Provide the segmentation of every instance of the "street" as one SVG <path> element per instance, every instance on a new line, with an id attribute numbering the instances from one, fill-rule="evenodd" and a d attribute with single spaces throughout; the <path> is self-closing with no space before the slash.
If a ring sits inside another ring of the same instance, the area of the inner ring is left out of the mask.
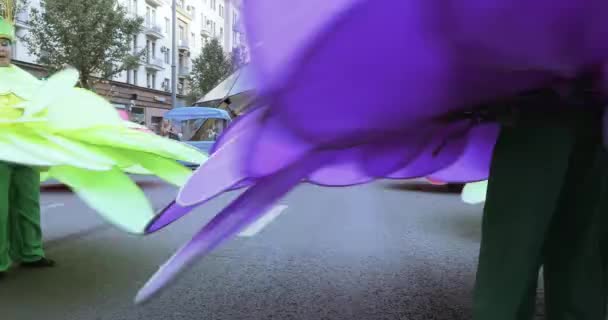
<path id="1" fill-rule="evenodd" d="M 213 215 L 235 197 L 235 193 L 222 196 L 157 234 L 145 237 L 128 235 L 106 224 L 71 193 L 61 189 L 51 189 L 43 193 L 42 206 L 47 255 L 59 263 L 55 269 L 35 270 L 13 269 L 0 284 L 0 307 L 2 319 L 11 320 L 45 319 L 50 320 L 147 320 L 333 319 L 373 320 L 380 319 L 430 319 L 449 320 L 470 319 L 471 298 L 480 234 L 481 207 L 462 204 L 457 194 L 441 192 L 420 192 L 403 189 L 404 184 L 383 181 L 372 185 L 333 189 L 302 185 L 275 206 L 266 219 L 223 246 L 189 270 L 172 286 L 145 305 L 134 305 L 132 301 L 137 291 L 151 275 Z M 177 190 L 152 179 L 144 179 L 142 184 L 157 209 L 170 201 Z"/>

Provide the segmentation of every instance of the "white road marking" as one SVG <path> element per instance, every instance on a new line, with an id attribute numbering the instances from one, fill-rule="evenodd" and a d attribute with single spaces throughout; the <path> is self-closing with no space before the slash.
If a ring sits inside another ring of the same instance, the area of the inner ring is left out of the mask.
<path id="1" fill-rule="evenodd" d="M 62 203 L 50 203 L 52 204 L 45 205 L 41 207 L 41 211 L 45 211 L 49 209 L 60 207 L 62 207 L 65 205 Z"/>
<path id="2" fill-rule="evenodd" d="M 264 229 L 267 225 L 280 215 L 288 206 L 286 205 L 278 205 L 275 206 L 256 221 L 246 229 L 240 233 L 239 233 L 238 237 L 250 237 L 254 236 Z"/>

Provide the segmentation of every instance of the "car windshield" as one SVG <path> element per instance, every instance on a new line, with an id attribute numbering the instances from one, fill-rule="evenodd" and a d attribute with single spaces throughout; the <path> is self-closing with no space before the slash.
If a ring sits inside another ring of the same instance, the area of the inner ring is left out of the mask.
<path id="1" fill-rule="evenodd" d="M 206 119 L 195 119 L 165 122 L 162 132 L 164 136 L 181 141 L 215 141 L 225 128 L 227 122 L 225 119 L 210 118 Z"/>

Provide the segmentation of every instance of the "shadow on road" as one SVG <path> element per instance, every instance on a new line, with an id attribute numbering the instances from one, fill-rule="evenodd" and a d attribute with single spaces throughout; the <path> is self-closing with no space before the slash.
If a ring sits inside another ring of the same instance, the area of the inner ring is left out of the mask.
<path id="1" fill-rule="evenodd" d="M 452 184 L 448 185 L 434 185 L 430 183 L 420 182 L 394 182 L 384 184 L 384 188 L 393 190 L 412 191 L 420 192 L 441 193 L 453 193 L 457 194 L 462 193 L 463 185 Z"/>
<path id="2" fill-rule="evenodd" d="M 56 183 L 58 184 L 41 185 L 41 191 L 48 193 L 70 193 L 73 191 L 67 186 L 62 184 Z M 165 182 L 159 181 L 137 181 L 136 184 L 142 188 L 150 189 L 154 188 L 158 188 L 166 186 Z"/>

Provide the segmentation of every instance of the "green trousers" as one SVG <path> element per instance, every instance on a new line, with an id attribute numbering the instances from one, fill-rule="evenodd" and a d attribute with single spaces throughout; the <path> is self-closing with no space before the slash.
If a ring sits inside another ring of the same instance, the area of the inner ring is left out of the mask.
<path id="1" fill-rule="evenodd" d="M 13 261 L 18 262 L 33 262 L 44 256 L 40 223 L 40 175 L 38 171 L 29 167 L 0 162 L 0 272 L 8 269 Z"/>
<path id="2" fill-rule="evenodd" d="M 606 219 L 608 204 L 601 196 L 606 194 L 606 157 L 601 142 L 601 130 L 598 118 L 576 115 L 567 125 L 562 121 L 522 121 L 511 127 L 503 128 L 496 146 L 490 176 L 482 225 L 482 236 L 474 298 L 473 320 L 532 320 L 534 311 L 539 269 L 543 266 L 547 320 L 606 320 L 606 262 L 605 251 Z"/>

